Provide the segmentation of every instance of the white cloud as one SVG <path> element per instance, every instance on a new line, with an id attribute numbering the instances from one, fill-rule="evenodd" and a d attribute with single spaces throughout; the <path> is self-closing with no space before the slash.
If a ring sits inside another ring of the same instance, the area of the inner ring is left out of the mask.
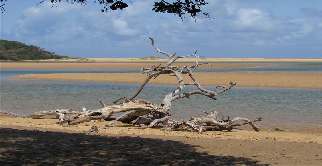
<path id="1" fill-rule="evenodd" d="M 308 40 L 306 38 L 310 37 L 313 34 L 315 34 L 315 37 L 319 36 L 320 30 L 318 30 L 318 25 L 313 19 L 313 21 L 309 18 L 297 18 L 293 19 L 285 20 L 285 26 L 284 24 L 285 29 L 283 30 L 283 34 L 282 34 L 276 38 L 280 45 L 280 43 L 290 43 L 295 45 L 295 44 L 301 42 L 299 41 L 304 41 Z"/>
<path id="2" fill-rule="evenodd" d="M 129 28 L 128 23 L 124 20 L 118 19 L 114 19 L 113 21 L 112 19 L 113 26 L 116 33 L 120 35 L 131 36 L 136 35 L 138 32 L 136 30 Z"/>
<path id="3" fill-rule="evenodd" d="M 246 9 L 243 8 L 238 10 L 236 16 L 236 20 L 234 21 L 235 25 L 239 28 L 252 28 L 260 30 L 272 30 L 273 26 L 273 21 L 269 16 L 269 15 L 258 9 L 256 9 L 250 8 Z"/>
<path id="4" fill-rule="evenodd" d="M 44 2 L 39 5 L 28 8 L 23 12 L 23 15 L 26 17 L 35 17 L 46 14 L 60 14 L 68 12 L 75 9 L 80 9 L 81 5 L 73 4 L 73 5 L 63 2 L 60 5 L 54 6 L 48 2 Z M 47 13 L 45 12 L 43 11 L 47 11 Z"/>

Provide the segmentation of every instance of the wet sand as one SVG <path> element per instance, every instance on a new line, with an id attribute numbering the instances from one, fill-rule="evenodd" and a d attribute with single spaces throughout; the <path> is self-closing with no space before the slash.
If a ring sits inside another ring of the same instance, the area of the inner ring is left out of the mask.
<path id="1" fill-rule="evenodd" d="M 201 133 L 165 131 L 157 129 L 140 129 L 133 127 L 108 127 L 106 122 L 95 122 L 99 129 L 98 135 L 85 135 L 94 122 L 91 122 L 76 126 L 68 127 L 63 127 L 56 124 L 56 120 L 38 120 L 27 118 L 0 116 L 0 163 L 7 164 L 19 164 L 24 163 L 32 164 L 39 163 L 46 164 L 50 163 L 55 164 L 96 164 L 121 164 L 130 163 L 133 165 L 140 165 L 144 164 L 153 165 L 169 164 L 174 165 L 259 165 L 267 164 L 280 165 L 320 165 L 322 158 L 322 133 L 304 133 L 288 132 L 266 131 L 257 132 L 249 131 L 217 132 L 211 132 Z"/>
<path id="2" fill-rule="evenodd" d="M 224 85 L 229 83 L 230 81 L 237 82 L 238 87 L 263 87 L 286 88 L 305 88 L 322 89 L 322 72 L 221 72 L 217 73 L 213 72 L 205 72 L 203 73 L 195 73 L 196 78 L 204 85 Z M 59 74 L 34 74 L 20 75 L 14 78 L 19 79 L 37 79 L 60 80 L 89 81 L 98 81 L 116 83 L 140 83 L 144 81 L 146 77 L 142 74 L 138 73 L 61 73 Z M 176 77 L 161 76 L 151 82 L 155 84 L 176 84 Z"/>

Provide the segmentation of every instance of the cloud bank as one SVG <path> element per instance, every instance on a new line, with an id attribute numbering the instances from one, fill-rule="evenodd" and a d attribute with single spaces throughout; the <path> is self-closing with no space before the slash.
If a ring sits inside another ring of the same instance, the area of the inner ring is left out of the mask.
<path id="1" fill-rule="evenodd" d="M 212 18 L 199 18 L 195 20 L 189 18 L 181 19 L 171 15 L 163 15 L 151 12 L 151 7 L 154 3 L 150 0 L 134 1 L 126 10 L 114 12 L 101 13 L 96 6 L 92 5 L 85 7 L 76 5 L 64 4 L 53 8 L 50 4 L 30 5 L 21 10 L 18 17 L 4 20 L 9 23 L 5 30 L 4 38 L 18 40 L 37 45 L 61 54 L 89 57 L 140 57 L 154 54 L 147 41 L 148 36 L 154 37 L 160 46 L 166 50 L 175 51 L 179 54 L 188 54 L 197 48 L 202 56 L 225 57 L 322 57 L 322 9 L 314 8 L 301 8 L 299 5 L 296 15 L 287 15 L 288 11 L 282 12 L 273 11 L 269 6 L 261 5 L 253 5 L 244 1 L 220 0 L 211 0 L 207 10 Z"/>

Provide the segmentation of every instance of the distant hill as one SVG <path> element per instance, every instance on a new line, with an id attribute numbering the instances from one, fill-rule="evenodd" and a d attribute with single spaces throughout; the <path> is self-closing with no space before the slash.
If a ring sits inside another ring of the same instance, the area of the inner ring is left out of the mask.
<path id="1" fill-rule="evenodd" d="M 36 46 L 30 45 L 25 44 L 21 42 L 4 40 L 0 40 L 0 60 L 11 60 L 15 61 L 24 60 L 39 60 L 52 59 L 56 59 L 69 58 L 66 56 L 61 56 L 57 55 L 54 53 L 46 51 Z"/>

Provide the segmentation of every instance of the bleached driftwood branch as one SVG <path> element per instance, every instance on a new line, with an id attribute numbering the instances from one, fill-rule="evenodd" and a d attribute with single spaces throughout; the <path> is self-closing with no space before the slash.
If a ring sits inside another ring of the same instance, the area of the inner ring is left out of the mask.
<path id="1" fill-rule="evenodd" d="M 107 105 L 100 101 L 99 102 L 102 107 L 95 110 L 86 110 L 81 112 L 68 110 L 58 110 L 46 112 L 43 112 L 32 115 L 33 118 L 58 118 L 60 124 L 64 124 L 73 125 L 93 120 L 114 120 L 129 124 L 155 128 L 165 128 L 173 130 L 181 130 L 198 131 L 200 132 L 212 130 L 231 131 L 233 128 L 244 125 L 250 125 L 256 132 L 259 129 L 253 123 L 261 120 L 261 118 L 252 121 L 246 118 L 237 117 L 232 119 L 221 119 L 217 117 L 218 113 L 213 112 L 201 117 L 194 117 L 187 121 L 179 122 L 175 120 L 171 119 L 171 111 L 172 102 L 195 95 L 200 95 L 205 96 L 211 99 L 216 100 L 218 96 L 224 94 L 236 85 L 236 83 L 231 82 L 226 86 L 217 86 L 212 90 L 203 87 L 193 75 L 193 71 L 203 64 L 198 61 L 199 57 L 196 50 L 192 55 L 183 56 L 179 56 L 175 53 L 171 54 L 164 51 L 155 46 L 154 38 L 149 38 L 152 46 L 157 53 L 164 55 L 168 59 L 168 63 L 153 66 L 149 68 L 143 68 L 141 72 L 147 76 L 145 80 L 131 97 L 123 97 L 114 101 L 112 105 Z M 161 75 L 175 76 L 177 80 L 176 88 L 165 96 L 160 104 L 157 104 L 136 98 L 150 81 L 159 77 Z M 180 67 L 174 65 L 177 60 L 186 57 L 195 57 L 195 62 L 189 66 L 184 66 Z M 193 90 L 186 92 L 183 91 L 186 86 L 190 86 L 194 88 Z M 183 78 L 184 74 L 188 76 L 190 82 L 186 83 Z"/>

